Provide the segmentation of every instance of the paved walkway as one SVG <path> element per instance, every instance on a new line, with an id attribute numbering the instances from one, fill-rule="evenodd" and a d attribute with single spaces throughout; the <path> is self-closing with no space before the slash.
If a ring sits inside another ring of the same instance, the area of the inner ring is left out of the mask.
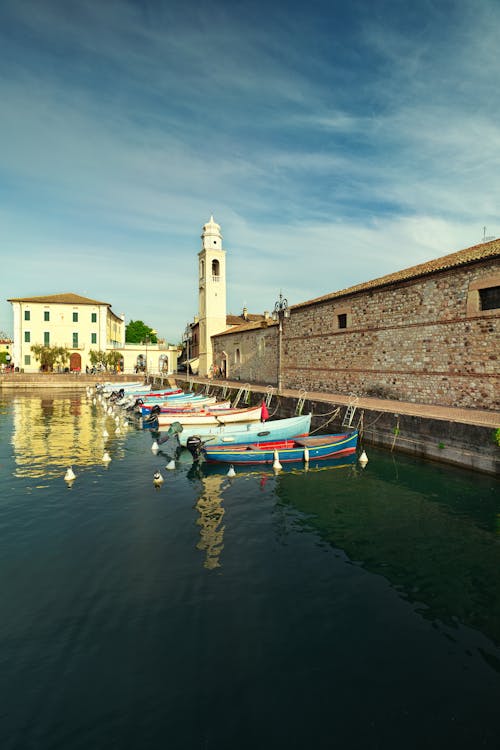
<path id="1" fill-rule="evenodd" d="M 439 406 L 364 397 L 360 397 L 356 403 L 357 408 L 391 413 L 399 415 L 406 415 L 488 427 L 495 429 L 500 427 L 500 412 Z M 283 389 L 282 396 L 297 399 L 305 395 L 307 400 L 348 406 L 352 401 L 352 397 L 340 394 L 308 391 L 304 392 L 291 389 Z M 237 381 L 215 380 L 198 377 L 191 377 L 193 382 L 238 388 L 247 385 Z M 267 393 L 269 387 L 250 383 L 250 391 Z"/>

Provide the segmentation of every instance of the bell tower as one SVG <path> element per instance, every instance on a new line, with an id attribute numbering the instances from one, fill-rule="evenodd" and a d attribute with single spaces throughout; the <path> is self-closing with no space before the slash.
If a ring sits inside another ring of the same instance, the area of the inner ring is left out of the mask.
<path id="1" fill-rule="evenodd" d="M 201 237 L 202 247 L 198 255 L 199 259 L 199 374 L 204 376 L 208 374 L 213 362 L 212 353 L 211 337 L 227 328 L 226 317 L 226 271 L 225 260 L 226 252 L 222 247 L 222 238 L 220 227 L 211 216 L 210 221 L 203 226 Z"/>

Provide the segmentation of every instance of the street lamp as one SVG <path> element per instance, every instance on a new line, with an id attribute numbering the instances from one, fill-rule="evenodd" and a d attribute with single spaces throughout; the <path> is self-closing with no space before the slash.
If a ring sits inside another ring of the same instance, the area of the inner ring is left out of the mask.
<path id="1" fill-rule="evenodd" d="M 283 297 L 280 291 L 279 299 L 276 301 L 272 315 L 273 319 L 279 323 L 278 328 L 278 346 L 277 369 L 277 385 L 278 393 L 281 393 L 282 387 L 282 375 L 281 371 L 282 357 L 283 320 L 290 317 L 290 310 L 287 299 Z"/>
<path id="2" fill-rule="evenodd" d="M 189 377 L 189 370 L 190 364 L 189 366 L 190 353 L 189 351 L 191 335 L 192 335 L 191 325 L 188 322 L 185 329 L 184 334 L 186 345 L 186 372 Z"/>
<path id="3" fill-rule="evenodd" d="M 146 379 L 148 375 L 148 346 L 151 342 L 151 338 L 152 336 L 156 336 L 157 332 L 156 330 L 152 329 L 151 330 L 148 334 L 147 334 L 145 339 L 146 349 L 146 362 L 145 369 Z"/>

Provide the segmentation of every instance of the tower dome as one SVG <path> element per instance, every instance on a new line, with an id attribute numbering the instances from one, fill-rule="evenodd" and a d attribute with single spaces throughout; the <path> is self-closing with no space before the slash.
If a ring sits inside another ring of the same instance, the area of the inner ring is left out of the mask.
<path id="1" fill-rule="evenodd" d="M 211 215 L 209 222 L 205 223 L 203 226 L 201 237 L 202 241 L 202 249 L 222 250 L 222 237 L 220 227 L 221 226 L 214 221 L 213 215 Z"/>
<path id="2" fill-rule="evenodd" d="M 217 235 L 221 237 L 220 225 L 214 221 L 213 215 L 211 215 L 210 220 L 203 226 L 201 238 L 207 235 Z"/>

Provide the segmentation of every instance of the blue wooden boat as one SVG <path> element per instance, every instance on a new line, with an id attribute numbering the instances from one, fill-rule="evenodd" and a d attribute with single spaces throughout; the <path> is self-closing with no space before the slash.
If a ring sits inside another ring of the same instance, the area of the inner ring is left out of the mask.
<path id="1" fill-rule="evenodd" d="M 349 455 L 356 451 L 358 436 L 358 431 L 348 433 L 320 435 L 304 437 L 287 440 L 277 440 L 255 443 L 232 445 L 213 445 L 205 444 L 200 451 L 207 462 L 237 464 L 266 464 L 298 462 L 306 462 L 327 459 Z"/>
<path id="2" fill-rule="evenodd" d="M 183 430 L 179 435 L 179 439 L 182 446 L 186 446 L 188 439 L 198 435 L 203 443 L 208 441 L 212 444 L 245 444 L 273 440 L 280 440 L 309 435 L 311 423 L 311 414 L 263 422 L 231 423 L 221 425 L 191 426 L 183 425 Z"/>

